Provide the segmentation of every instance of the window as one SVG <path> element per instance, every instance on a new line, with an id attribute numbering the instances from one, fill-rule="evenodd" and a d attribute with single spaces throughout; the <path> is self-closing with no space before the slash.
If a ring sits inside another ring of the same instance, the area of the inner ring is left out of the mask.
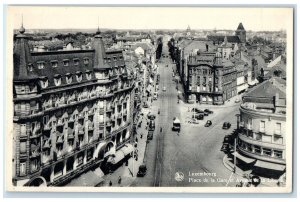
<path id="1" fill-rule="evenodd" d="M 31 161 L 31 171 L 34 171 L 38 169 L 38 160 L 37 159 L 33 159 L 35 160 Z"/>
<path id="2" fill-rule="evenodd" d="M 250 117 L 248 120 L 248 129 L 251 130 L 252 130 L 252 119 Z"/>
<path id="3" fill-rule="evenodd" d="M 70 84 L 72 81 L 72 75 L 71 74 L 67 74 L 66 76 L 66 80 L 67 84 Z"/>
<path id="4" fill-rule="evenodd" d="M 252 152 L 252 145 L 247 143 L 245 143 L 246 145 L 246 149 L 250 152 Z"/>
<path id="5" fill-rule="evenodd" d="M 47 78 L 43 78 L 45 79 L 40 80 L 40 84 L 42 88 L 47 88 L 49 83 L 48 84 L 48 79 Z"/>
<path id="6" fill-rule="evenodd" d="M 274 157 L 282 159 L 283 157 L 282 153 L 284 153 L 282 151 L 274 150 L 273 153 L 274 153 Z"/>
<path id="7" fill-rule="evenodd" d="M 25 152 L 26 154 L 26 142 L 20 142 L 20 153 L 24 154 Z"/>
<path id="8" fill-rule="evenodd" d="M 254 153 L 259 154 L 261 154 L 261 147 L 254 145 Z"/>
<path id="9" fill-rule="evenodd" d="M 54 68 L 58 67 L 58 61 L 57 60 L 53 60 L 52 62 L 51 60 L 51 66 Z"/>
<path id="10" fill-rule="evenodd" d="M 33 66 L 30 62 L 28 65 L 28 71 L 32 72 L 33 70 Z"/>
<path id="11" fill-rule="evenodd" d="M 212 77 L 209 77 L 209 81 L 211 82 L 212 81 Z"/>
<path id="12" fill-rule="evenodd" d="M 205 68 L 203 71 L 203 75 L 206 75 L 207 74 L 207 70 Z"/>
<path id="13" fill-rule="evenodd" d="M 277 134 L 281 134 L 281 123 L 276 123 L 275 132 Z"/>
<path id="14" fill-rule="evenodd" d="M 63 65 L 66 66 L 64 67 L 69 66 L 69 61 L 70 60 L 67 59 L 63 60 Z"/>
<path id="15" fill-rule="evenodd" d="M 37 62 L 37 65 L 38 69 L 44 69 L 45 65 L 45 63 L 43 62 Z"/>
<path id="16" fill-rule="evenodd" d="M 85 65 L 89 64 L 89 59 L 88 58 L 84 58 L 83 62 L 84 62 Z"/>
<path id="17" fill-rule="evenodd" d="M 76 76 L 76 78 L 77 82 L 81 82 L 82 80 L 82 73 L 78 73 Z"/>
<path id="18" fill-rule="evenodd" d="M 54 78 L 54 82 L 56 86 L 60 86 L 61 84 L 61 77 L 56 77 L 58 78 Z"/>
<path id="19" fill-rule="evenodd" d="M 79 64 L 79 60 L 80 59 L 77 58 L 73 59 L 75 67 L 76 66 L 80 65 Z"/>
<path id="20" fill-rule="evenodd" d="M 26 136 L 26 124 L 21 124 L 20 127 L 20 136 Z"/>
<path id="21" fill-rule="evenodd" d="M 271 156 L 271 153 L 272 155 L 271 149 L 263 148 L 263 155 L 267 156 Z"/>
<path id="22" fill-rule="evenodd" d="M 215 92 L 218 92 L 218 87 L 215 87 Z"/>
<path id="23" fill-rule="evenodd" d="M 203 86 L 203 91 L 206 91 L 206 86 Z"/>
<path id="24" fill-rule="evenodd" d="M 26 173 L 26 162 L 20 162 L 20 175 L 25 175 Z"/>
<path id="25" fill-rule="evenodd" d="M 264 134 L 265 130 L 265 121 L 261 121 L 260 124 L 260 132 L 263 132 Z"/>
<path id="26" fill-rule="evenodd" d="M 114 56 L 113 59 L 115 61 L 118 59 Z"/>
<path id="27" fill-rule="evenodd" d="M 87 80 L 91 80 L 91 72 L 87 72 L 86 75 Z"/>
<path id="28" fill-rule="evenodd" d="M 49 116 L 47 115 L 48 116 L 44 116 L 43 119 L 43 124 L 46 125 L 47 125 L 49 120 Z"/>

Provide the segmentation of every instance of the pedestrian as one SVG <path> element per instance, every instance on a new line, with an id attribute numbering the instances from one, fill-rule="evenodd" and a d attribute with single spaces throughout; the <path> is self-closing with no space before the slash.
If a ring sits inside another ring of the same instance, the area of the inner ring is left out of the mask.
<path id="1" fill-rule="evenodd" d="M 119 176 L 118 180 L 118 184 L 121 184 L 121 176 Z"/>
<path id="2" fill-rule="evenodd" d="M 160 132 L 162 132 L 162 127 L 160 127 Z"/>
<path id="3" fill-rule="evenodd" d="M 110 181 L 109 184 L 109 186 L 112 186 L 112 181 Z"/>
<path id="4" fill-rule="evenodd" d="M 143 134 L 141 132 L 140 136 L 141 140 L 143 138 Z"/>

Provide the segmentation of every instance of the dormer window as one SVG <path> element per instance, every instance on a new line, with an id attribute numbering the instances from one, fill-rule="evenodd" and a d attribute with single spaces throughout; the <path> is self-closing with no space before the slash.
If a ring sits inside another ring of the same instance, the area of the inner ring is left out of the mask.
<path id="1" fill-rule="evenodd" d="M 41 61 L 36 63 L 38 64 L 37 65 L 38 69 L 44 69 L 45 65 L 45 62 Z"/>
<path id="2" fill-rule="evenodd" d="M 113 60 L 116 61 L 117 59 L 116 55 L 115 57 L 114 55 Z"/>
<path id="3" fill-rule="evenodd" d="M 118 59 L 123 60 L 123 56 L 119 56 L 121 57 Z"/>
<path id="4" fill-rule="evenodd" d="M 29 63 L 28 66 L 28 71 L 32 72 L 33 71 L 33 67 L 32 63 Z"/>
<path id="5" fill-rule="evenodd" d="M 83 62 L 84 62 L 85 65 L 89 64 L 89 58 L 84 58 Z"/>
<path id="6" fill-rule="evenodd" d="M 51 66 L 54 68 L 58 67 L 58 61 L 56 60 L 52 60 L 51 62 Z"/>
<path id="7" fill-rule="evenodd" d="M 79 59 L 78 58 L 74 58 L 73 61 L 74 61 L 74 65 L 77 66 L 79 65 Z"/>
<path id="8" fill-rule="evenodd" d="M 82 80 L 82 72 L 78 71 L 77 73 L 76 71 L 76 78 L 77 82 L 81 82 Z"/>
<path id="9" fill-rule="evenodd" d="M 56 86 L 60 86 L 61 84 L 61 79 L 62 81 L 61 76 L 61 75 L 56 74 L 54 77 L 54 82 Z"/>
<path id="10" fill-rule="evenodd" d="M 72 75 L 69 73 L 67 73 L 66 76 L 66 83 L 69 84 L 72 82 Z"/>
<path id="11" fill-rule="evenodd" d="M 69 66 L 69 61 L 70 60 L 67 59 L 63 60 L 63 65 L 66 66 L 64 67 Z"/>
<path id="12" fill-rule="evenodd" d="M 92 74 L 90 73 L 92 72 L 88 70 L 87 72 L 86 70 L 86 78 L 87 80 L 91 80 Z"/>
<path id="13" fill-rule="evenodd" d="M 107 58 L 107 60 L 110 64 L 111 61 L 111 58 Z"/>
<path id="14" fill-rule="evenodd" d="M 41 78 L 40 79 L 40 84 L 42 88 L 47 88 L 49 83 L 48 80 L 48 78 L 47 77 L 43 77 Z"/>

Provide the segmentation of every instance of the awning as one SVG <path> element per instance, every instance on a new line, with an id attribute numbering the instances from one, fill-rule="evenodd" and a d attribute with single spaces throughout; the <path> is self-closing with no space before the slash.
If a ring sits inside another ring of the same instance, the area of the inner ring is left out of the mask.
<path id="1" fill-rule="evenodd" d="M 274 163 L 258 160 L 257 161 L 255 164 L 256 167 L 259 167 L 272 170 L 283 171 L 285 170 L 286 166 L 284 165 Z"/>
<path id="2" fill-rule="evenodd" d="M 122 151 L 124 155 L 125 156 L 131 153 L 132 151 L 133 153 L 134 147 L 130 144 L 124 144 L 126 145 L 122 147 L 119 151 Z"/>
<path id="3" fill-rule="evenodd" d="M 275 108 L 274 105 L 275 104 L 267 103 L 255 103 L 256 107 L 256 108 L 260 108 L 273 109 Z"/>
<path id="4" fill-rule="evenodd" d="M 249 158 L 238 153 L 239 152 L 234 152 L 233 155 L 237 157 L 239 159 L 243 161 L 248 164 L 254 162 L 256 159 Z"/>
<path id="5" fill-rule="evenodd" d="M 107 161 L 107 162 L 112 164 L 116 164 L 122 160 L 122 158 L 123 160 L 125 156 L 123 152 L 119 150 L 120 151 L 117 151 L 115 155 L 113 156 L 115 157 L 110 157 Z"/>

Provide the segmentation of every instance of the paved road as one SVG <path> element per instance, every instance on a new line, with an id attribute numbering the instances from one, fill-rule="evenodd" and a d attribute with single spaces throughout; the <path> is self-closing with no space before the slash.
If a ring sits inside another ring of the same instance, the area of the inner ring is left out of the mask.
<path id="1" fill-rule="evenodd" d="M 193 108 L 195 105 L 186 104 L 181 101 L 177 104 L 177 94 L 176 85 L 173 80 L 172 73 L 173 64 L 169 58 L 162 58 L 158 65 L 161 79 L 160 84 L 159 99 L 153 102 L 151 109 L 152 112 L 156 113 L 159 107 L 161 114 L 157 116 L 156 123 L 156 132 L 153 140 L 147 145 L 145 158 L 148 171 L 146 176 L 135 181 L 132 186 L 191 186 L 200 187 L 231 186 L 235 186 L 235 183 L 226 183 L 231 175 L 230 171 L 225 168 L 223 164 L 224 153 L 220 151 L 224 136 L 231 133 L 236 126 L 236 118 L 235 116 L 238 112 L 238 104 L 234 104 L 223 106 L 197 105 L 198 108 L 203 109 L 208 108 L 214 111 L 214 114 L 207 117 L 197 125 L 192 125 L 186 122 L 193 114 L 188 111 L 188 107 Z M 182 128 L 179 135 L 175 132 L 171 131 L 173 117 L 179 117 L 182 122 Z M 229 130 L 223 130 L 222 125 L 225 120 L 231 122 L 232 126 Z M 175 174 L 178 172 L 184 173 L 184 177 L 183 181 L 175 181 Z M 208 128 L 204 127 L 205 122 L 209 119 L 214 123 Z M 165 42 L 163 48 L 163 53 L 168 55 L 167 42 Z M 204 176 L 191 176 L 193 172 L 196 175 L 206 175 Z M 162 90 L 165 85 L 167 91 L 163 92 Z M 159 133 L 159 127 L 162 127 L 162 133 Z"/>

